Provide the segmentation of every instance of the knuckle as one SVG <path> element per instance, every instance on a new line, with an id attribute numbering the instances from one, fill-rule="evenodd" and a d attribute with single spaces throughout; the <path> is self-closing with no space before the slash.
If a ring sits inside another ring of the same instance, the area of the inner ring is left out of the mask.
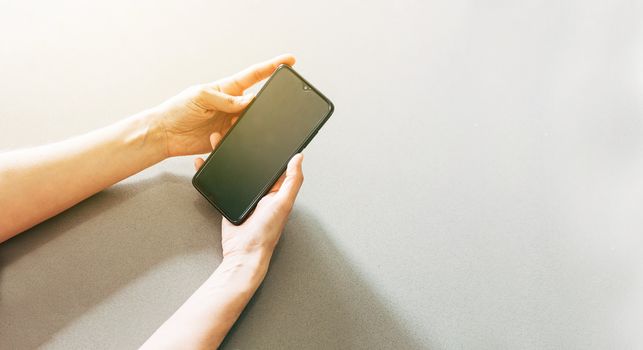
<path id="1" fill-rule="evenodd" d="M 214 90 L 215 91 L 221 92 L 221 83 L 218 81 L 211 84 L 210 83 L 210 88 Z"/>
<path id="2" fill-rule="evenodd" d="M 254 80 L 258 82 L 259 81 L 261 81 L 263 77 L 262 76 L 261 71 L 258 69 L 257 68 L 254 72 Z"/>
<path id="3" fill-rule="evenodd" d="M 210 95 L 206 88 L 200 85 L 196 85 L 187 89 L 189 96 L 191 96 L 191 100 L 195 107 L 199 109 L 209 109 L 210 101 L 211 100 Z"/>
<path id="4" fill-rule="evenodd" d="M 205 86 L 198 85 L 198 86 L 193 87 L 193 92 L 196 97 L 200 99 L 204 99 L 208 98 L 210 94 L 207 90 Z"/>

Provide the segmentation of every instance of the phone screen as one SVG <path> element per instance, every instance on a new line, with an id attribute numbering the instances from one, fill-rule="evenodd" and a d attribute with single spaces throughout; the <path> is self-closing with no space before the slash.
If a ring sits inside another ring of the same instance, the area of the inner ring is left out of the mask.
<path id="1" fill-rule="evenodd" d="M 241 223 L 260 199 L 280 177 L 291 157 L 303 149 L 333 112 L 333 104 L 288 66 L 281 66 L 276 70 L 241 116 L 237 122 L 195 175 L 193 181 L 194 186 L 230 221 L 236 224 Z"/>

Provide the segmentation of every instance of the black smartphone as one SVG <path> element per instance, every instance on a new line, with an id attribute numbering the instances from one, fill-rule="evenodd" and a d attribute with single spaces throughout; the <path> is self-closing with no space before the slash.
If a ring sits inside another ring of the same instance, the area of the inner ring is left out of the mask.
<path id="1" fill-rule="evenodd" d="M 288 161 L 296 154 L 302 151 L 334 111 L 333 103 L 288 65 L 282 65 L 277 68 L 223 139 L 194 176 L 192 182 L 195 188 L 232 223 L 238 225 L 242 223 L 260 200 L 270 189 L 286 169 Z"/>

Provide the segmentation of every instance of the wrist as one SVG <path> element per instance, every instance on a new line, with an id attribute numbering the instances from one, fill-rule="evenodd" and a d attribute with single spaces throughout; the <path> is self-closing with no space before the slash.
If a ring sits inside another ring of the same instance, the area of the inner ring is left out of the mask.
<path id="1" fill-rule="evenodd" d="M 254 251 L 253 252 L 243 253 L 225 256 L 221 263 L 209 279 L 214 284 L 219 284 L 224 285 L 228 288 L 237 290 L 234 292 L 246 292 L 253 293 L 263 280 L 267 272 L 271 256 L 267 251 Z"/>
<path id="2" fill-rule="evenodd" d="M 139 144 L 144 147 L 159 161 L 168 158 L 167 145 L 167 138 L 160 113 L 154 109 L 150 109 L 138 113 L 127 119 L 129 122 L 136 131 L 135 134 L 141 140 L 138 140 Z"/>

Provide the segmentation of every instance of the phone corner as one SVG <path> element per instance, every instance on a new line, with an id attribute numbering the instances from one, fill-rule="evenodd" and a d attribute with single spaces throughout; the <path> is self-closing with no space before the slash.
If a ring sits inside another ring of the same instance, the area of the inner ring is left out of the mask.
<path id="1" fill-rule="evenodd" d="M 333 114 L 335 110 L 335 106 L 333 102 L 330 99 L 326 98 L 326 100 L 328 104 L 328 114 L 329 116 Z"/>
<path id="2" fill-rule="evenodd" d="M 245 221 L 246 217 L 247 216 L 243 216 L 239 218 L 232 218 L 222 212 L 223 216 L 231 223 L 236 226 L 238 226 L 242 224 Z"/>
<path id="3" fill-rule="evenodd" d="M 192 176 L 191 180 L 191 184 L 198 190 L 199 189 L 197 180 L 199 172 L 197 172 Z"/>
<path id="4" fill-rule="evenodd" d="M 278 65 L 274 72 L 276 72 L 283 69 L 287 69 L 293 71 L 295 70 L 289 65 L 285 63 L 282 63 Z"/>

